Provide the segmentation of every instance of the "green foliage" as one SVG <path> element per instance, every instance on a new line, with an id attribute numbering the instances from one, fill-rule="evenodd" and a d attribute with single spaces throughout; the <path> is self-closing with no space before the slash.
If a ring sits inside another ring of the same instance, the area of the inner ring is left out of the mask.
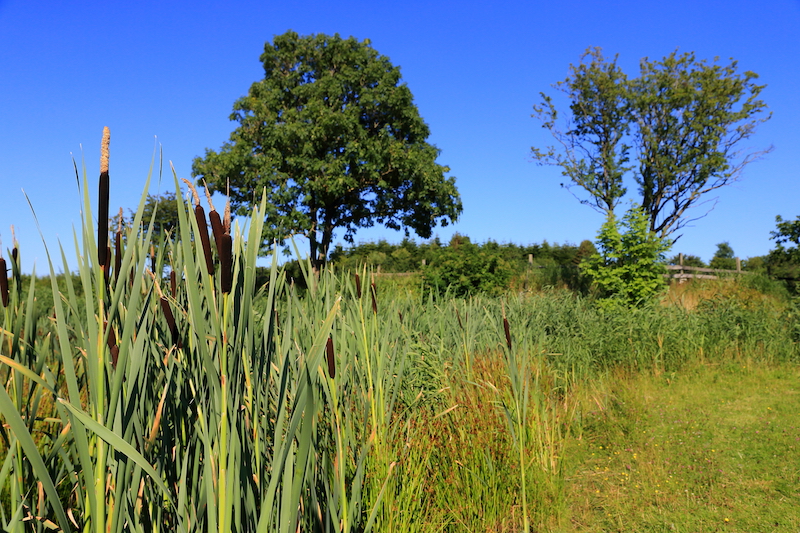
<path id="1" fill-rule="evenodd" d="M 168 234 L 172 240 L 176 237 L 175 230 L 178 225 L 177 199 L 175 193 L 168 191 L 157 195 L 148 194 L 142 209 L 142 226 L 141 231 L 146 232 L 151 221 L 153 225 L 153 233 L 156 238 L 155 242 L 160 243 Z M 132 224 L 136 214 L 134 210 L 129 210 L 129 217 L 122 216 L 122 234 L 123 242 L 127 242 L 128 231 Z M 113 236 L 119 228 L 120 220 L 118 216 L 109 220 L 109 228 L 112 234 L 111 243 L 115 242 Z"/>
<path id="2" fill-rule="evenodd" d="M 580 275 L 578 266 L 583 259 L 595 253 L 594 243 L 585 239 L 577 246 L 570 244 L 551 244 L 546 241 L 538 244 L 520 245 L 512 243 L 499 243 L 492 241 L 470 244 L 491 255 L 498 255 L 508 264 L 513 273 L 510 285 L 516 289 L 528 290 L 549 287 L 567 287 L 584 294 L 588 289 L 586 277 Z M 360 243 L 348 248 L 338 245 L 333 249 L 330 260 L 341 270 L 359 271 L 364 265 L 384 273 L 422 272 L 424 260 L 428 265 L 441 263 L 443 254 L 450 253 L 447 246 L 442 246 L 438 238 L 424 243 L 417 243 L 410 239 L 405 239 L 399 244 L 391 244 L 386 241 Z"/>
<path id="3" fill-rule="evenodd" d="M 770 276 L 785 281 L 792 292 L 797 292 L 797 282 L 800 278 L 800 215 L 794 220 L 785 220 L 780 216 L 776 216 L 776 230 L 771 232 L 771 239 L 776 241 L 776 246 L 765 258 L 766 269 Z"/>
<path id="4" fill-rule="evenodd" d="M 717 244 L 717 249 L 709 264 L 710 268 L 726 270 L 735 270 L 736 266 L 735 253 L 729 243 L 726 241 Z"/>
<path id="5" fill-rule="evenodd" d="M 437 258 L 425 267 L 422 272 L 426 289 L 458 296 L 464 296 L 483 292 L 498 293 L 506 289 L 513 273 L 511 266 L 497 250 L 492 251 L 486 247 L 479 247 L 472 243 L 468 237 L 455 234 L 447 247 L 442 249 Z"/>
<path id="6" fill-rule="evenodd" d="M 532 149 L 534 158 L 542 164 L 557 165 L 568 180 L 566 187 L 576 186 L 587 193 L 580 200 L 609 215 L 626 192 L 625 177 L 634 180 L 641 195 L 639 202 L 648 219 L 650 230 L 665 238 L 686 225 L 686 210 L 701 203 L 708 193 L 737 180 L 745 166 L 767 152 L 743 153 L 739 144 L 753 135 L 757 126 L 771 117 L 759 117 L 766 109 L 766 104 L 758 98 L 763 87 L 755 84 L 756 74 L 748 71 L 739 75 L 736 61 L 724 66 L 696 59 L 693 53 L 673 53 L 659 61 L 644 59 L 640 62 L 640 77 L 630 79 L 616 66 L 616 59 L 607 61 L 597 47 L 584 53 L 578 66 L 572 66 L 568 77 L 554 86 L 571 101 L 566 131 L 557 126 L 558 113 L 552 98 L 542 93 L 542 103 L 534 107 L 534 115 L 554 137 L 561 148 Z M 628 164 L 631 145 L 638 158 L 632 166 Z"/>
<path id="7" fill-rule="evenodd" d="M 370 42 L 319 34 L 302 37 L 291 30 L 266 44 L 261 58 L 265 74 L 264 79 L 251 85 L 248 94 L 235 102 L 231 119 L 239 124 L 219 152 L 207 149 L 204 157 L 193 160 L 192 176 L 205 178 L 211 190 L 226 192 L 229 183 L 232 206 L 247 212 L 255 194 L 266 188 L 268 207 L 263 238 L 267 246 L 276 240 L 281 245 L 291 234 L 301 234 L 309 239 L 312 261 L 319 265 L 326 260 L 335 229 L 344 230 L 343 238 L 351 243 L 356 229 L 381 224 L 393 229 L 411 230 L 426 239 L 438 222 L 444 225 L 455 221 L 463 208 L 453 178 L 445 175 L 450 169 L 435 162 L 440 151 L 426 141 L 430 132 L 418 111 L 409 88 L 401 80 L 400 70 L 371 47 Z"/>
<path id="8" fill-rule="evenodd" d="M 625 306 L 638 306 L 652 299 L 663 292 L 666 286 L 663 275 L 665 271 L 663 264 L 664 254 L 669 248 L 669 243 L 649 230 L 647 217 L 639 206 L 633 205 L 623 217 L 620 231 L 620 225 L 612 213 L 602 226 L 598 234 L 598 252 L 582 263 L 582 271 L 591 278 L 599 290 L 600 302 L 604 307 Z"/>
<path id="9" fill-rule="evenodd" d="M 691 254 L 683 255 L 682 265 L 690 267 L 706 268 L 709 266 L 699 257 Z M 667 260 L 667 264 L 672 265 L 677 265 L 681 264 L 680 255 L 676 254 Z"/>

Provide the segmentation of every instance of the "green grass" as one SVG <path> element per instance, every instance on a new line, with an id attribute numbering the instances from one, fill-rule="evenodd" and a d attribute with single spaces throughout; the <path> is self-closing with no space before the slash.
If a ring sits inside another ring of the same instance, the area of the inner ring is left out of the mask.
<path id="1" fill-rule="evenodd" d="M 711 532 L 798 531 L 800 522 L 800 368 L 792 364 L 764 365 L 744 361 L 686 367 L 684 371 L 654 375 L 618 376 L 610 379 L 594 410 L 586 414 L 582 436 L 568 444 L 569 468 L 566 484 L 570 508 L 561 530 L 568 531 Z"/>

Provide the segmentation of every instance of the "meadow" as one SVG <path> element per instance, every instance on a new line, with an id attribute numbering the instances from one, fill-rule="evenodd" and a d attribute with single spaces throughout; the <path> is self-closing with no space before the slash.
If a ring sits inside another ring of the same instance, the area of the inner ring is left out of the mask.
<path id="1" fill-rule="evenodd" d="M 290 278 L 274 256 L 267 284 L 256 285 L 256 261 L 266 206 L 263 199 L 245 225 L 228 226 L 224 217 L 178 199 L 179 227 L 171 238 L 155 238 L 151 222 L 142 218 L 144 195 L 130 230 L 98 228 L 94 220 L 109 220 L 102 206 L 93 214 L 89 183 L 83 175 L 83 221 L 75 236 L 76 274 L 69 277 L 65 248 L 50 253 L 48 295 L 36 277 L 19 273 L 18 250 L 7 253 L 10 275 L 0 332 L 0 399 L 2 464 L 0 468 L 0 516 L 7 531 L 427 532 L 432 531 L 730 531 L 797 530 L 800 489 L 800 373 L 798 369 L 798 313 L 790 298 L 768 294 L 751 281 L 728 280 L 672 290 L 664 300 L 633 310 L 603 310 L 569 290 L 535 283 L 500 295 L 463 297 L 423 290 L 415 276 L 397 281 L 360 270 L 314 272 L 302 261 L 304 284 Z"/>

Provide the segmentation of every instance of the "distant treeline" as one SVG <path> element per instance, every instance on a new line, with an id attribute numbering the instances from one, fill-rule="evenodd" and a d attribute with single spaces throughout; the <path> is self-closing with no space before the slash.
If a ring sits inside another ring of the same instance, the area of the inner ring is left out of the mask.
<path id="1" fill-rule="evenodd" d="M 392 244 L 384 240 L 361 243 L 345 249 L 340 243 L 333 250 L 329 259 L 337 268 L 353 270 L 365 265 L 387 273 L 414 272 L 422 270 L 423 260 L 426 265 L 435 265 L 441 261 L 450 260 L 452 252 L 457 251 L 488 255 L 501 259 L 517 273 L 531 267 L 548 267 L 557 266 L 575 268 L 583 258 L 595 252 L 595 248 L 591 241 L 585 240 L 580 245 L 568 244 L 551 244 L 545 241 L 539 244 L 520 245 L 512 243 L 500 243 L 490 240 L 484 243 L 473 243 L 468 236 L 456 234 L 445 244 L 437 238 L 421 243 L 406 238 L 398 244 Z"/>

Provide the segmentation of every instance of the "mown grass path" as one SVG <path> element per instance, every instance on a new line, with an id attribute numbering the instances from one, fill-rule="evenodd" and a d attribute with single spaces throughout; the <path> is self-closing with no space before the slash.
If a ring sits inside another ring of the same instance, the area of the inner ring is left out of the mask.
<path id="1" fill-rule="evenodd" d="M 582 433 L 569 444 L 566 487 L 569 513 L 560 523 L 563 531 L 713 532 L 800 531 L 800 368 L 796 365 L 765 366 L 746 363 L 724 363 L 720 365 L 702 365 L 677 373 L 633 377 L 615 376 L 595 399 L 597 409 L 585 415 Z"/>

